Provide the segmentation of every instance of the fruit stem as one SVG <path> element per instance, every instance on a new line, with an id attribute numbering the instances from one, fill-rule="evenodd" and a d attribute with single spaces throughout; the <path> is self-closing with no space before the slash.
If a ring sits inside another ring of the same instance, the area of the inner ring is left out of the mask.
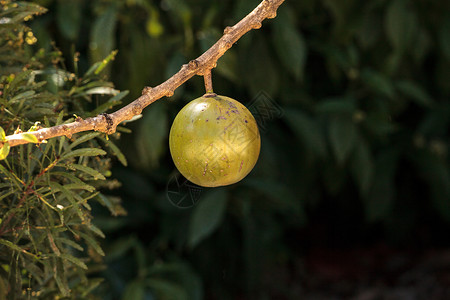
<path id="1" fill-rule="evenodd" d="M 213 92 L 212 78 L 211 69 L 207 69 L 209 70 L 205 70 L 203 77 L 204 77 L 205 86 L 206 94 L 210 94 L 215 92 Z"/>

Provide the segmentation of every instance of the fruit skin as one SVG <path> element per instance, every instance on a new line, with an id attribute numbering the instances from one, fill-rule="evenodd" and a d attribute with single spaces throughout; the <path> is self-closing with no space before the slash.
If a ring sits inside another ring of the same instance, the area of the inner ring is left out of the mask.
<path id="1" fill-rule="evenodd" d="M 184 177 L 195 184 L 206 187 L 215 187 L 233 184 L 243 179 L 253 168 L 258 158 L 261 144 L 259 131 L 255 119 L 247 108 L 239 102 L 229 97 L 209 93 L 188 103 L 177 115 L 170 130 L 169 141 L 171 156 L 177 168 Z"/>

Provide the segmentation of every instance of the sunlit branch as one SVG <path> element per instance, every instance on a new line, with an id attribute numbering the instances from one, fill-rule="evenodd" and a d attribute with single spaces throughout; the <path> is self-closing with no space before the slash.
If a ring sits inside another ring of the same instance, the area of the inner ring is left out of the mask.
<path id="1" fill-rule="evenodd" d="M 212 69 L 216 67 L 218 59 L 238 41 L 244 34 L 253 29 L 260 29 L 263 20 L 276 17 L 276 12 L 278 8 L 285 0 L 263 0 L 254 10 L 233 26 L 225 28 L 223 36 L 211 47 L 199 57 L 182 66 L 178 72 L 164 82 L 157 86 L 152 88 L 148 87 L 144 88 L 140 97 L 124 107 L 110 114 L 102 114 L 95 117 L 83 119 L 79 118 L 71 123 L 41 129 L 28 133 L 37 137 L 38 143 L 54 137 L 63 136 L 71 137 L 74 133 L 93 130 L 111 134 L 115 132 L 117 125 L 124 121 L 132 119 L 135 116 L 141 114 L 142 110 L 155 101 L 165 96 L 168 97 L 172 96 L 175 90 L 184 83 L 195 75 L 203 76 Z M 30 143 L 30 139 L 24 139 L 23 134 L 14 134 L 6 137 L 7 142 L 12 147 L 22 144 Z"/>

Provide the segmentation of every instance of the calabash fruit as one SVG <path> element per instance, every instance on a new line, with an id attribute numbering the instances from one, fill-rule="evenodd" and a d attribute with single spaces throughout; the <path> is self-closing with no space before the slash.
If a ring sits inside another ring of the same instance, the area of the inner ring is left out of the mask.
<path id="1" fill-rule="evenodd" d="M 169 141 L 171 156 L 177 168 L 184 177 L 195 184 L 206 187 L 213 187 L 229 185 L 238 182 L 248 175 L 255 165 L 259 156 L 261 140 L 256 121 L 248 109 L 239 102 L 229 97 L 217 95 L 213 93 L 209 93 L 188 103 L 177 115 L 170 130 Z"/>

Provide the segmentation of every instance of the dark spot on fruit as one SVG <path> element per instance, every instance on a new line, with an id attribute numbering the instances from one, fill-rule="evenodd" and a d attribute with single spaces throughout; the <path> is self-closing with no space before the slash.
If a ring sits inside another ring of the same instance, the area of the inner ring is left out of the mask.
<path id="1" fill-rule="evenodd" d="M 233 108 L 237 108 L 237 106 L 233 103 L 230 101 L 228 101 L 229 106 Z"/>
<path id="2" fill-rule="evenodd" d="M 248 123 L 248 121 L 246 120 L 243 121 L 246 123 Z"/>
<path id="3" fill-rule="evenodd" d="M 210 120 L 206 119 L 206 123 L 207 122 Z"/>

